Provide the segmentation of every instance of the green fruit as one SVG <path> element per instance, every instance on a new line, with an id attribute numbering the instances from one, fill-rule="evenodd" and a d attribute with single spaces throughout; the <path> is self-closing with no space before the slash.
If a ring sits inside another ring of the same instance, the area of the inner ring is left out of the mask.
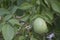
<path id="1" fill-rule="evenodd" d="M 41 18 L 36 18 L 33 23 L 33 28 L 36 33 L 43 34 L 48 32 L 48 29 L 45 21 Z"/>

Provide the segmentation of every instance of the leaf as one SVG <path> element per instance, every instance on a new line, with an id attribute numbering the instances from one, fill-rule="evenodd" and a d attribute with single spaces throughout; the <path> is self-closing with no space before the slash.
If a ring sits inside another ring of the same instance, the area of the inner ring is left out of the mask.
<path id="1" fill-rule="evenodd" d="M 7 14 L 4 18 L 4 21 L 8 21 L 12 16 L 10 13 L 8 16 Z"/>
<path id="2" fill-rule="evenodd" d="M 51 0 L 51 5 L 53 10 L 60 13 L 60 2 L 56 1 L 56 0 L 52 1 Z"/>
<path id="3" fill-rule="evenodd" d="M 20 25 L 19 20 L 15 19 L 9 19 L 11 20 L 7 21 L 13 25 L 18 24 L 16 25 Z"/>
<path id="4" fill-rule="evenodd" d="M 31 3 L 34 4 L 36 3 L 36 0 L 31 0 Z"/>
<path id="5" fill-rule="evenodd" d="M 38 17 L 37 13 L 36 15 L 32 15 L 30 18 L 30 22 L 31 22 L 36 18 Z"/>
<path id="6" fill-rule="evenodd" d="M 0 17 L 2 15 L 9 14 L 11 13 L 7 10 L 3 8 L 0 8 Z"/>
<path id="7" fill-rule="evenodd" d="M 0 23 L 0 33 L 2 30 L 3 25 L 4 27 L 5 22 L 1 22 L 3 23 Z"/>
<path id="8" fill-rule="evenodd" d="M 30 39 L 31 40 L 38 40 L 32 36 Z"/>
<path id="9" fill-rule="evenodd" d="M 2 33 L 5 40 L 12 40 L 14 36 L 14 30 L 9 24 L 5 24 L 2 29 Z"/>
<path id="10" fill-rule="evenodd" d="M 24 0 L 17 0 L 17 4 L 18 6 L 22 4 L 22 3 L 26 1 Z"/>
<path id="11" fill-rule="evenodd" d="M 40 0 L 37 0 L 36 2 L 39 6 L 40 4 Z"/>
<path id="12" fill-rule="evenodd" d="M 30 9 L 33 5 L 28 3 L 24 3 L 20 5 L 19 9 L 25 10 Z"/>
<path id="13" fill-rule="evenodd" d="M 15 13 L 18 8 L 17 6 L 14 6 L 10 8 L 10 11 L 13 15 Z"/>
<path id="14" fill-rule="evenodd" d="M 20 16 L 20 17 L 24 15 L 25 13 L 26 12 L 20 9 L 18 9 L 15 13 L 16 16 Z"/>
<path id="15" fill-rule="evenodd" d="M 18 35 L 13 39 L 16 40 L 24 40 L 26 38 L 23 36 Z"/>
<path id="16" fill-rule="evenodd" d="M 0 24 L 0 33 L 2 29 L 2 26 L 4 25 Z"/>
<path id="17" fill-rule="evenodd" d="M 51 0 L 44 0 L 45 4 L 50 8 L 50 6 L 49 1 Z"/>
<path id="18" fill-rule="evenodd" d="M 20 40 L 24 40 L 25 37 L 24 36 L 20 36 L 19 39 Z"/>
<path id="19" fill-rule="evenodd" d="M 18 31 L 18 27 L 15 26 L 14 29 L 15 35 Z"/>
<path id="20" fill-rule="evenodd" d="M 17 0 L 11 0 L 11 2 L 15 2 Z"/>
<path id="21" fill-rule="evenodd" d="M 27 21 L 28 20 L 30 15 L 25 15 L 20 19 L 23 21 Z"/>
<path id="22" fill-rule="evenodd" d="M 47 10 L 45 10 L 47 11 L 43 10 L 41 16 L 47 23 L 51 24 L 53 19 L 53 13 L 51 11 Z"/>

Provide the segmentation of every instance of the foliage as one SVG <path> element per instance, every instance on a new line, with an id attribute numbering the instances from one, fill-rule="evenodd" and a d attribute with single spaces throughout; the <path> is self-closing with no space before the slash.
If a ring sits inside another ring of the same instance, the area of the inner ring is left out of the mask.
<path id="1" fill-rule="evenodd" d="M 60 0 L 0 0 L 0 34 L 2 35 L 2 39 L 0 39 L 1 40 L 46 40 L 46 36 L 51 33 L 53 32 L 55 34 L 55 38 L 54 36 L 53 40 L 60 40 L 59 36 L 60 38 Z M 33 28 L 33 24 L 32 24 L 37 17 L 39 17 L 43 19 L 46 23 L 45 23 L 47 26 L 49 30 L 49 32 L 43 35 L 44 34 L 41 35 L 35 32 Z"/>

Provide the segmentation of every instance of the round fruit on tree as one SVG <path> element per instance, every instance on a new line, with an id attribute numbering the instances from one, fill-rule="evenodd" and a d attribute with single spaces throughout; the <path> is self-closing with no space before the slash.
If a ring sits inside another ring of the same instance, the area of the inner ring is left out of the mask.
<path id="1" fill-rule="evenodd" d="M 33 23 L 33 28 L 36 33 L 41 34 L 47 33 L 48 31 L 47 25 L 45 21 L 41 18 L 36 18 Z"/>

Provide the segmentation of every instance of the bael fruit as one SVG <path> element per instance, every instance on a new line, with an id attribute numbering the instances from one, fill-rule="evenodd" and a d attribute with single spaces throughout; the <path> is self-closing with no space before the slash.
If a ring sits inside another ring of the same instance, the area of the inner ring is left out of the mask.
<path id="1" fill-rule="evenodd" d="M 48 31 L 47 25 L 45 21 L 41 18 L 36 18 L 33 23 L 33 28 L 36 33 L 41 34 L 47 33 Z"/>

